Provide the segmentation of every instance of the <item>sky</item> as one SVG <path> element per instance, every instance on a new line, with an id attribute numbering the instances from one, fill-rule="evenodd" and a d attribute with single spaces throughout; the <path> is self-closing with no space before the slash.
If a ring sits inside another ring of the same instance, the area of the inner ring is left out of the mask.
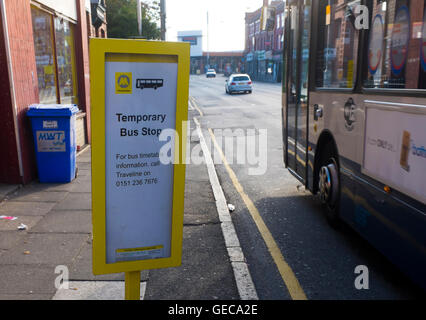
<path id="1" fill-rule="evenodd" d="M 166 0 L 166 25 L 167 31 L 166 36 L 166 40 L 171 41 L 177 41 L 177 31 L 202 30 L 203 34 L 203 51 L 228 51 L 243 50 L 245 43 L 245 12 L 253 12 L 262 6 L 264 0 Z M 207 38 L 207 11 L 209 16 L 209 32 Z"/>

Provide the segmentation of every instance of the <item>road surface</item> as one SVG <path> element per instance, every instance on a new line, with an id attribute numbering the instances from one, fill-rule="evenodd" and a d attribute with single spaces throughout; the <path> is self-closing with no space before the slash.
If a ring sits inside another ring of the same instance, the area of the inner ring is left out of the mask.
<path id="1" fill-rule="evenodd" d="M 200 115 L 198 119 L 215 161 L 217 173 L 228 202 L 236 206 L 231 215 L 258 294 L 260 299 L 408 299 L 424 297 L 424 293 L 415 286 L 377 251 L 347 226 L 336 230 L 328 225 L 318 200 L 303 187 L 284 167 L 281 118 L 281 84 L 254 83 L 253 94 L 225 94 L 225 77 L 220 74 L 215 78 L 207 79 L 203 76 L 192 76 L 190 82 L 191 105 L 198 108 Z M 220 148 L 227 161 L 221 160 Z"/>

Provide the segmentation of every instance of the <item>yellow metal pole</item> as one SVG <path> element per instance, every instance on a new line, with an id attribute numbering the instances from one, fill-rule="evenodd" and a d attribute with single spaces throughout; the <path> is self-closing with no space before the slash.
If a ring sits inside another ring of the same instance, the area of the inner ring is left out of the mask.
<path id="1" fill-rule="evenodd" d="M 141 279 L 140 275 L 140 271 L 135 271 L 137 272 L 126 272 L 125 275 L 125 300 L 140 300 L 140 279 Z"/>

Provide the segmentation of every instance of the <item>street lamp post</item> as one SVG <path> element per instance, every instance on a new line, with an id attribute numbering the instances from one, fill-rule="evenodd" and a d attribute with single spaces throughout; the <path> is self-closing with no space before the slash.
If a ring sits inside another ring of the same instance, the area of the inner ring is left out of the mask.
<path id="1" fill-rule="evenodd" d="M 166 0 L 161 0 L 160 3 L 160 7 L 161 25 L 161 40 L 166 40 Z"/>
<path id="2" fill-rule="evenodd" d="M 138 28 L 138 32 L 140 37 L 142 37 L 142 0 L 138 0 L 137 3 L 137 10 Z"/>
<path id="3" fill-rule="evenodd" d="M 209 13 L 207 10 L 207 65 L 209 69 Z"/>

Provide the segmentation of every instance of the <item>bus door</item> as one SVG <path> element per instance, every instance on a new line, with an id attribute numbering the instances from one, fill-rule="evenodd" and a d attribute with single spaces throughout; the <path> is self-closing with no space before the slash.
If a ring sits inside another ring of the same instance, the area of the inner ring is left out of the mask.
<path id="1" fill-rule="evenodd" d="M 311 13 L 311 0 L 297 1 L 293 0 L 288 2 L 288 13 L 286 25 L 286 56 L 288 75 L 285 92 L 286 104 L 286 133 L 287 140 L 285 144 L 286 148 L 286 164 L 290 171 L 294 174 L 302 181 L 306 184 L 307 148 L 307 144 L 308 134 L 307 130 L 308 112 L 308 79 L 310 43 Z"/>

